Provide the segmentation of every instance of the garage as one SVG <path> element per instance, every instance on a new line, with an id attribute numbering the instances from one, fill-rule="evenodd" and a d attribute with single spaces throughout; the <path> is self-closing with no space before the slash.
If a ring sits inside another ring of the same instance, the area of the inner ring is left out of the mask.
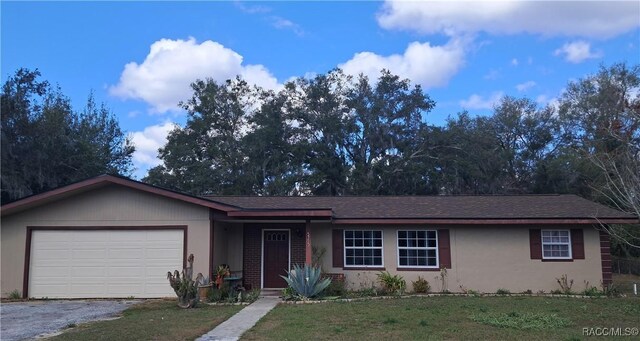
<path id="1" fill-rule="evenodd" d="M 186 228 L 176 227 L 127 227 L 105 228 L 98 227 L 84 228 L 69 228 L 41 227 L 29 229 L 27 238 L 28 256 L 28 296 L 36 298 L 116 298 L 129 297 L 144 298 L 167 297 L 175 295 L 169 285 L 166 278 L 167 271 L 182 269 L 185 256 L 185 246 Z"/>

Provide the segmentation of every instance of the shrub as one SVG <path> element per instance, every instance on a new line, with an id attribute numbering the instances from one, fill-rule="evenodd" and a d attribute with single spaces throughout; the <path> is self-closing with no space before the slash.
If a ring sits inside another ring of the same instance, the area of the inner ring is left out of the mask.
<path id="1" fill-rule="evenodd" d="M 602 292 L 605 296 L 610 297 L 617 297 L 621 296 L 621 293 L 618 287 L 612 283 L 611 284 L 605 285 L 603 285 L 603 289 Z"/>
<path id="2" fill-rule="evenodd" d="M 222 285 L 219 289 L 217 286 L 213 286 L 209 291 L 207 295 L 207 300 L 210 302 L 228 302 L 230 299 L 231 295 L 231 291 L 228 285 Z"/>
<path id="3" fill-rule="evenodd" d="M 254 289 L 249 291 L 243 292 L 242 297 L 242 301 L 251 303 L 254 302 L 260 297 L 261 291 L 260 289 Z"/>
<path id="4" fill-rule="evenodd" d="M 480 292 L 472 289 L 469 289 L 464 292 L 467 294 L 473 296 L 481 296 Z"/>
<path id="5" fill-rule="evenodd" d="M 604 295 L 603 294 L 603 293 L 595 287 L 588 287 L 581 293 L 585 296 L 592 296 L 596 297 Z"/>
<path id="6" fill-rule="evenodd" d="M 431 289 L 430 285 L 427 280 L 426 280 L 420 276 L 419 275 L 417 280 L 412 282 L 413 287 L 413 291 L 416 293 L 428 293 Z"/>
<path id="7" fill-rule="evenodd" d="M 282 290 L 282 295 L 284 300 L 292 300 L 296 298 L 296 294 L 292 287 L 287 287 Z"/>
<path id="8" fill-rule="evenodd" d="M 332 280 L 330 284 L 326 289 L 325 291 L 325 295 L 330 296 L 344 296 L 346 293 L 346 285 L 344 280 Z"/>
<path id="9" fill-rule="evenodd" d="M 321 294 L 332 282 L 330 278 L 321 279 L 321 272 L 320 268 L 311 266 L 305 263 L 304 268 L 294 264 L 294 269 L 288 272 L 288 277 L 282 276 L 297 297 L 303 299 L 307 299 L 315 297 Z"/>
<path id="10" fill-rule="evenodd" d="M 379 281 L 382 285 L 382 286 L 386 293 L 395 294 L 402 294 L 406 287 L 406 281 L 399 275 L 392 275 L 388 272 L 380 272 L 377 276 Z"/>
<path id="11" fill-rule="evenodd" d="M 533 293 L 531 289 L 528 289 L 524 291 L 521 293 L 528 295 L 532 295 Z"/>
<path id="12" fill-rule="evenodd" d="M 368 287 L 370 288 L 363 288 L 359 290 L 347 292 L 346 295 L 348 297 L 371 297 L 376 296 L 378 295 L 378 291 L 373 287 Z"/>
<path id="13" fill-rule="evenodd" d="M 500 288 L 496 291 L 496 294 L 501 295 L 509 295 L 510 293 L 510 291 L 508 289 Z"/>
<path id="14" fill-rule="evenodd" d="M 564 294 L 568 295 L 573 294 L 572 289 L 573 283 L 574 283 L 573 279 L 569 280 L 566 274 L 565 274 L 560 277 L 561 278 L 556 278 L 556 280 L 560 287 L 560 291 Z"/>
<path id="15" fill-rule="evenodd" d="M 9 299 L 15 299 L 13 300 L 21 299 L 22 297 L 21 293 L 17 289 L 12 291 L 11 291 L 8 296 Z"/>

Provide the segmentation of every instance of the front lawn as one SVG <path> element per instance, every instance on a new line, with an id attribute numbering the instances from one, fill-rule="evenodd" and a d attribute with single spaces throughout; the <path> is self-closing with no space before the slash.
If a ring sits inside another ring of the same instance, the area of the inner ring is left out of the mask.
<path id="1" fill-rule="evenodd" d="M 153 300 L 138 304 L 124 311 L 121 318 L 113 320 L 94 322 L 73 327 L 51 339 L 56 341 L 63 340 L 192 340 L 206 333 L 224 321 L 244 307 L 245 306 L 212 306 L 201 304 L 196 309 L 182 309 L 177 306 L 175 301 L 161 300 Z"/>
<path id="2" fill-rule="evenodd" d="M 596 299 L 528 297 L 438 297 L 380 299 L 354 302 L 331 302 L 315 304 L 281 304 L 264 317 L 259 323 L 242 337 L 247 340 L 270 340 L 347 339 L 372 340 L 387 339 L 391 340 L 458 339 L 582 339 L 584 327 L 640 327 L 640 298 L 600 298 Z"/>

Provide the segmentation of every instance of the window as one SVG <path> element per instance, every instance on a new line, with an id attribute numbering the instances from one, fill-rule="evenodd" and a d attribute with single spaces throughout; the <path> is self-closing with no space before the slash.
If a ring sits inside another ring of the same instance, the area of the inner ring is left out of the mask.
<path id="1" fill-rule="evenodd" d="M 405 231 L 398 231 L 398 267 L 438 268 L 437 237 L 437 232 L 434 230 L 409 230 Z"/>
<path id="2" fill-rule="evenodd" d="M 571 242 L 569 230 L 542 230 L 542 243 L 543 259 L 571 259 Z"/>
<path id="3" fill-rule="evenodd" d="M 383 266 L 382 231 L 344 230 L 344 237 L 345 259 L 345 267 L 379 267 Z"/>

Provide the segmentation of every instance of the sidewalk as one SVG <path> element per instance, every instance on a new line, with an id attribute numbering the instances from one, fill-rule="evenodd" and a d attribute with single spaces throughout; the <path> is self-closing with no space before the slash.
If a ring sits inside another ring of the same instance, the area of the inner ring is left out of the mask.
<path id="1" fill-rule="evenodd" d="M 261 297 L 256 301 L 243 309 L 236 314 L 196 340 L 197 341 L 234 341 L 239 339 L 242 334 L 254 326 L 257 322 L 280 302 L 280 297 Z"/>

